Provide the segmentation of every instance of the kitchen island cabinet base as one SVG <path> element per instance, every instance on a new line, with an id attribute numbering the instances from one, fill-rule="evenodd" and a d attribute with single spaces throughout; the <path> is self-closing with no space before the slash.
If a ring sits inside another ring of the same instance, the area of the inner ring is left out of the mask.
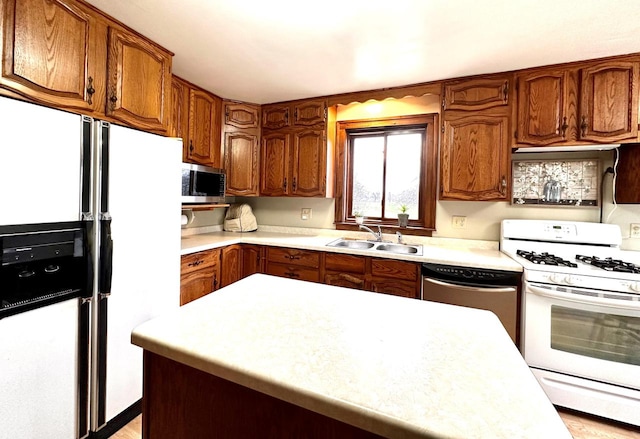
<path id="1" fill-rule="evenodd" d="M 374 439 L 383 437 L 353 426 L 256 391 L 145 350 L 144 357 L 143 434 L 143 439 L 169 438 L 176 439 L 196 439 L 203 438 L 231 439 L 257 437 L 278 439 L 290 437 L 319 438 L 331 438 Z"/>

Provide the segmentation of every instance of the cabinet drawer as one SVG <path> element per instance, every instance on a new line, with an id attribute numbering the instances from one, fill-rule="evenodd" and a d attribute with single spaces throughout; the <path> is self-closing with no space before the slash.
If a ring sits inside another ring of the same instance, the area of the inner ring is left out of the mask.
<path id="1" fill-rule="evenodd" d="M 371 272 L 374 277 L 383 277 L 397 279 L 403 279 L 413 281 L 417 281 L 420 270 L 419 264 L 415 263 L 392 260 L 373 258 L 371 262 Z"/>
<path id="2" fill-rule="evenodd" d="M 328 285 L 344 287 L 356 289 L 365 290 L 366 288 L 366 277 L 361 274 L 353 274 L 347 273 L 340 271 L 325 271 L 324 283 Z"/>
<path id="3" fill-rule="evenodd" d="M 184 255 L 181 258 L 181 274 L 189 273 L 207 267 L 215 266 L 219 260 L 219 250 L 215 250 L 211 250 Z"/>
<path id="4" fill-rule="evenodd" d="M 339 272 L 360 273 L 365 273 L 366 265 L 366 261 L 365 257 L 342 254 L 326 253 L 325 260 L 325 268 L 328 270 L 334 270 Z"/>
<path id="5" fill-rule="evenodd" d="M 320 274 L 318 269 L 303 267 L 287 264 L 282 264 L 270 262 L 267 262 L 266 274 L 295 279 L 316 282 L 320 282 Z"/>
<path id="6" fill-rule="evenodd" d="M 320 253 L 295 249 L 279 248 L 267 248 L 267 261 L 270 262 L 286 263 L 288 265 L 296 265 L 308 267 L 318 268 L 320 264 Z"/>
<path id="7" fill-rule="evenodd" d="M 412 282 L 408 281 L 392 280 L 393 279 L 373 277 L 371 284 L 371 290 L 375 292 L 416 299 L 420 299 L 420 282 L 416 280 Z"/>

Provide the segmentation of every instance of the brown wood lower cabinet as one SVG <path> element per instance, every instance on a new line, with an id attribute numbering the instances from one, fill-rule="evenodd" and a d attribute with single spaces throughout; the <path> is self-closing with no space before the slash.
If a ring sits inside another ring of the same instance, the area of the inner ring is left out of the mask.
<path id="1" fill-rule="evenodd" d="M 286 248 L 267 247 L 266 252 L 266 262 L 265 273 L 277 276 L 301 280 L 316 282 L 321 282 L 320 270 L 321 252 L 303 250 Z"/>
<path id="2" fill-rule="evenodd" d="M 220 249 L 213 249 L 181 256 L 180 306 L 210 293 L 219 288 L 220 270 Z"/>
<path id="3" fill-rule="evenodd" d="M 242 247 L 242 277 L 246 277 L 256 273 L 263 273 L 264 271 L 265 248 L 259 245 L 243 244 Z"/>
<path id="4" fill-rule="evenodd" d="M 420 268 L 420 263 L 352 255 L 325 253 L 325 268 L 324 283 L 333 285 L 365 290 L 411 298 L 419 298 L 421 289 Z"/>
<path id="5" fill-rule="evenodd" d="M 233 283 L 241 279 L 243 276 L 242 266 L 243 252 L 242 246 L 238 244 L 235 244 L 222 248 L 221 253 L 221 287 L 224 287 Z"/>

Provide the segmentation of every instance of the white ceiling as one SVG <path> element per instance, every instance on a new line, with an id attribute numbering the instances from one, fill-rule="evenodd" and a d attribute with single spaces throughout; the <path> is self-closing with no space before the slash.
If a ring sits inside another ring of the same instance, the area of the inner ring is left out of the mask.
<path id="1" fill-rule="evenodd" d="M 175 53 L 173 64 L 174 73 L 222 97 L 261 104 L 265 103 L 395 86 L 622 54 L 640 52 L 640 0 L 328 0 L 312 2 L 303 0 L 87 0 L 93 5 Z"/>

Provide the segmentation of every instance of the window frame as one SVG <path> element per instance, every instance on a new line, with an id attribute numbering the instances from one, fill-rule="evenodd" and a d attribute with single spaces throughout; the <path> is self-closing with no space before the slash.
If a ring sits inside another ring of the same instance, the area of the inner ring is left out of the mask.
<path id="1" fill-rule="evenodd" d="M 422 154 L 420 185 L 419 218 L 415 220 L 410 220 L 407 227 L 399 228 L 397 219 L 381 220 L 367 220 L 366 224 L 379 225 L 387 229 L 402 231 L 402 233 L 430 236 L 435 229 L 435 213 L 437 198 L 437 174 L 438 170 L 437 151 L 437 133 L 438 113 L 361 120 L 341 121 L 337 122 L 335 199 L 335 225 L 337 230 L 359 230 L 354 217 L 349 215 L 351 204 L 352 183 L 349 132 L 378 131 L 387 131 L 420 128 L 424 129 L 424 140 Z"/>

